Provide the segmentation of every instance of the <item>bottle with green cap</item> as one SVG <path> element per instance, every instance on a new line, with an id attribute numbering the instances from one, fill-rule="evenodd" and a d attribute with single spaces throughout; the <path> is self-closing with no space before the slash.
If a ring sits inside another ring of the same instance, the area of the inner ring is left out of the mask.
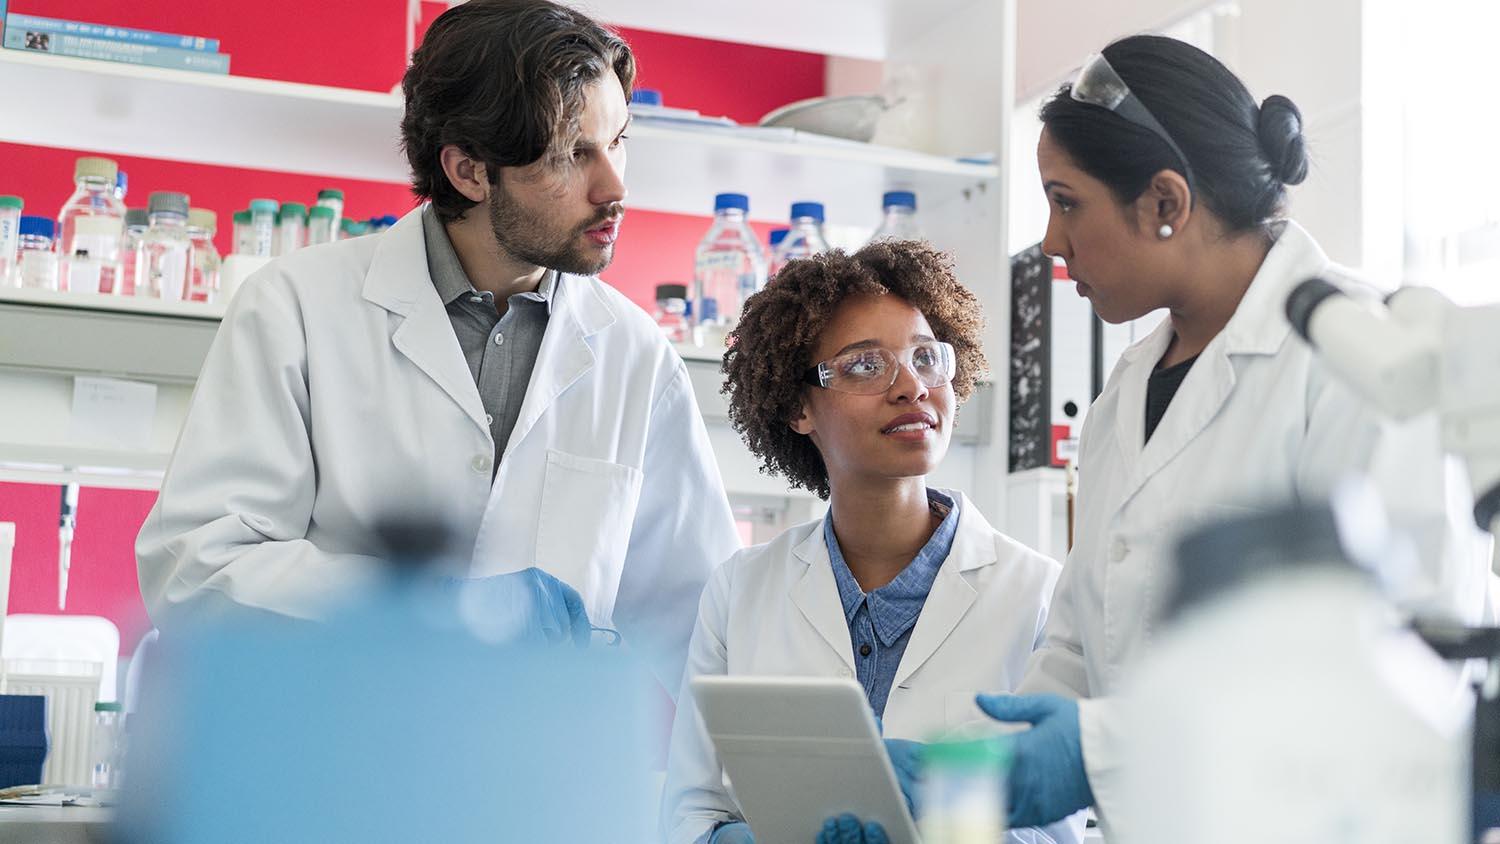
<path id="1" fill-rule="evenodd" d="M 221 257 L 214 244 L 217 224 L 216 214 L 211 209 L 189 208 L 187 220 L 187 230 L 193 249 L 193 260 L 188 299 L 192 301 L 211 302 L 216 299 L 220 288 L 220 275 Z"/>
<path id="2" fill-rule="evenodd" d="M 143 208 L 135 208 L 126 210 L 124 234 L 121 247 L 121 274 L 113 292 L 117 295 L 130 296 L 137 295 L 137 274 L 144 237 L 149 225 L 147 210 Z"/>
<path id="3" fill-rule="evenodd" d="M 1006 828 L 1005 783 L 1011 756 L 1008 741 L 1003 736 L 970 740 L 938 741 L 924 746 L 922 752 L 922 816 L 917 820 L 923 844 L 992 844 L 1003 840 Z"/>
<path id="4" fill-rule="evenodd" d="M 341 232 L 345 196 L 343 190 L 335 189 L 323 189 L 318 192 L 315 207 L 324 207 L 331 208 L 333 212 L 331 230 L 335 233 Z"/>
<path id="5" fill-rule="evenodd" d="M 272 257 L 276 230 L 276 219 L 279 209 L 279 202 L 271 199 L 255 199 L 250 202 L 251 225 L 253 236 L 253 247 L 249 254 L 261 257 Z"/>
<path id="6" fill-rule="evenodd" d="M 113 292 L 120 260 L 119 249 L 123 234 L 125 207 L 115 192 L 118 170 L 116 162 L 108 158 L 81 157 L 75 161 L 75 190 L 59 211 L 58 251 L 61 257 L 59 272 L 60 288 L 64 290 L 86 289 Z M 71 279 L 74 263 L 82 264 L 78 271 L 88 276 L 75 284 Z"/>
<path id="7" fill-rule="evenodd" d="M 232 246 L 231 253 L 238 255 L 254 255 L 254 234 L 251 211 L 247 210 L 235 211 L 232 217 Z"/>
<path id="8" fill-rule="evenodd" d="M 19 224 L 24 204 L 22 198 L 9 195 L 0 195 L 0 287 L 14 286 L 19 283 L 14 280 L 19 244 Z"/>
<path id="9" fill-rule="evenodd" d="M 91 740 L 91 786 L 95 789 L 118 789 L 122 783 L 120 766 L 124 753 L 124 711 L 120 702 L 95 702 L 94 709 L 95 717 Z"/>
<path id="10" fill-rule="evenodd" d="M 277 255 L 287 255 L 305 246 L 307 205 L 295 202 L 288 202 L 281 205 L 278 215 Z"/>
<path id="11" fill-rule="evenodd" d="M 187 194 L 172 192 L 155 192 L 150 195 L 148 205 L 149 227 L 144 237 L 141 259 L 137 273 L 137 282 L 146 285 L 138 294 L 173 302 L 183 301 L 187 294 L 193 263 L 193 247 L 188 231 L 189 198 Z"/>
<path id="12" fill-rule="evenodd" d="M 331 242 L 335 239 L 336 229 L 335 219 L 337 215 L 334 209 L 324 205 L 316 205 L 308 211 L 307 245 L 312 246 Z"/>

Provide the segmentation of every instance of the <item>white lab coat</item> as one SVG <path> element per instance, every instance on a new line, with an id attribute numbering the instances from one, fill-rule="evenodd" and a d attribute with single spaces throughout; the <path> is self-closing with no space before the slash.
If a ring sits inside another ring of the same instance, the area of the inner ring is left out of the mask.
<path id="1" fill-rule="evenodd" d="M 1289 501 L 1325 502 L 1334 485 L 1353 473 L 1366 474 L 1376 483 L 1395 522 L 1415 532 L 1426 564 L 1419 577 L 1400 588 L 1405 602 L 1473 621 L 1485 614 L 1487 571 L 1461 514 L 1444 508 L 1446 478 L 1434 418 L 1396 426 L 1348 390 L 1292 331 L 1283 309 L 1287 294 L 1304 279 L 1317 274 L 1341 283 L 1355 295 L 1373 293 L 1333 265 L 1304 229 L 1288 221 L 1226 328 L 1206 347 L 1185 378 L 1149 443 L 1143 443 L 1147 379 L 1173 337 L 1169 321 L 1126 351 L 1087 416 L 1081 433 L 1074 544 L 1059 582 L 1044 643 L 1028 666 L 1022 692 L 1051 691 L 1083 699 L 1117 694 L 1150 644 L 1153 620 L 1171 586 L 1174 546 L 1182 531 L 1201 521 Z M 1097 699 L 1079 703 L 1084 760 L 1103 823 L 1119 813 L 1118 708 L 1113 700 Z M 1126 840 L 1128 830 L 1109 830 L 1112 839 Z"/>
<path id="2" fill-rule="evenodd" d="M 855 678 L 853 647 L 823 533 L 822 519 L 791 528 L 769 543 L 738 552 L 713 574 L 703 596 L 673 731 L 662 819 L 670 844 L 701 843 L 718 823 L 740 817 L 717 755 L 690 696 L 689 681 L 699 675 L 788 675 Z M 896 672 L 883 717 L 884 736 L 925 741 L 944 730 L 987 719 L 974 702 L 977 693 L 1010 691 L 1018 684 L 1025 662 L 1040 640 L 1059 565 L 993 529 L 970 500 L 963 497 L 954 545 L 940 568 Z M 1056 825 L 1047 830 L 1059 844 L 1077 841 L 1081 833 L 1081 820 Z M 1036 830 L 1013 833 L 1013 842 L 1052 841 Z"/>
<path id="3" fill-rule="evenodd" d="M 297 251 L 252 276 L 234 298 L 204 364 L 161 494 L 140 532 L 137 547 L 140 585 L 154 619 L 164 628 L 181 612 L 201 612 L 222 601 L 313 619 L 377 573 L 375 526 L 389 514 L 435 513 L 449 521 L 471 556 L 469 575 L 483 577 L 538 566 L 579 589 L 594 625 L 617 627 L 630 644 L 651 657 L 663 683 L 675 693 L 700 591 L 713 565 L 741 546 L 684 364 L 645 313 L 594 277 L 563 276 L 516 426 L 492 483 L 494 446 L 480 397 L 443 304 L 429 277 L 420 207 L 383 234 Z"/>

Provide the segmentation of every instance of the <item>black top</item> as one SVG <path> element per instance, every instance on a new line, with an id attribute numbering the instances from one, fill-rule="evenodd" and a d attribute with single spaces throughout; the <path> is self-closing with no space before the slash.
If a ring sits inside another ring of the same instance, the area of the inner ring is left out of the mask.
<path id="1" fill-rule="evenodd" d="M 1159 366 L 1148 378 L 1145 423 L 1145 442 L 1149 441 L 1185 377 L 1199 356 L 1195 356 L 1172 366 L 1163 368 Z"/>

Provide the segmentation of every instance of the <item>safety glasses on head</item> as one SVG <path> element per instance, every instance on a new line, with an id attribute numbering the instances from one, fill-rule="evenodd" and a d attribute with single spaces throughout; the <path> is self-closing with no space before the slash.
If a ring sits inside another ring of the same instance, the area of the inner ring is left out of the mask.
<path id="1" fill-rule="evenodd" d="M 956 372 L 956 355 L 952 344 L 933 340 L 904 350 L 902 355 L 884 348 L 869 348 L 854 350 L 819 363 L 805 372 L 804 381 L 815 386 L 858 395 L 873 395 L 886 392 L 896 381 L 902 366 L 908 367 L 920 383 L 930 389 L 950 384 Z"/>
<path id="2" fill-rule="evenodd" d="M 1196 184 L 1193 172 L 1187 157 L 1161 124 L 1124 82 L 1102 53 L 1094 53 L 1086 60 L 1071 86 L 1070 93 L 1072 100 L 1104 108 L 1158 136 L 1175 154 L 1182 165 L 1185 177 L 1191 190 Z"/>

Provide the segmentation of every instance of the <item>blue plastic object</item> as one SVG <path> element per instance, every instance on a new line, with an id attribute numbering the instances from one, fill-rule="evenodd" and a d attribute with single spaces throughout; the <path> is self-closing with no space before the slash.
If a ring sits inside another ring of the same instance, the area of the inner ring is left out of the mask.
<path id="1" fill-rule="evenodd" d="M 663 101 L 662 92 L 658 90 L 648 89 L 635 89 L 631 95 L 631 104 L 636 104 L 650 106 L 663 106 Z"/>
<path id="2" fill-rule="evenodd" d="M 769 236 L 769 245 L 773 249 L 783 241 L 788 235 L 790 230 L 786 228 L 778 228 L 770 231 Z"/>
<path id="3" fill-rule="evenodd" d="M 799 202 L 792 204 L 790 216 L 794 220 L 801 218 L 811 218 L 819 223 L 823 223 L 825 219 L 825 211 L 822 203 L 814 202 Z"/>
<path id="4" fill-rule="evenodd" d="M 889 838 L 883 827 L 877 821 L 861 822 L 854 816 L 848 813 L 828 819 L 817 835 L 816 844 L 888 844 Z"/>
<path id="5" fill-rule="evenodd" d="M 882 203 L 882 207 L 906 207 L 915 210 L 916 206 L 916 198 L 915 193 L 907 191 L 892 191 L 884 193 Z"/>
<path id="6" fill-rule="evenodd" d="M 48 738 L 46 730 L 46 698 L 39 695 L 20 695 L 0 694 L 0 787 L 37 784 L 41 783 L 43 765 L 48 752 Z"/>
<path id="7" fill-rule="evenodd" d="M 25 215 L 20 218 L 18 226 L 18 236 L 37 235 L 52 239 L 55 235 L 55 221 L 46 217 Z"/>
<path id="8" fill-rule="evenodd" d="M 714 207 L 715 212 L 731 209 L 736 209 L 748 213 L 749 205 L 748 195 L 735 193 L 722 193 L 715 196 Z"/>
<path id="9" fill-rule="evenodd" d="M 716 828 L 710 837 L 708 844 L 755 844 L 755 839 L 748 824 L 744 822 L 732 822 Z"/>
<path id="10" fill-rule="evenodd" d="M 989 716 L 1003 722 L 1032 724 L 1032 728 L 1011 736 L 1012 765 L 1008 775 L 1009 826 L 1017 828 L 1049 825 L 1091 805 L 1094 798 L 1083 761 L 1077 701 L 1051 694 L 1015 695 L 977 695 L 976 704 Z"/>
<path id="11" fill-rule="evenodd" d="M 124 171 L 117 171 L 116 186 L 116 191 L 119 198 L 123 199 L 128 193 L 128 174 Z"/>

